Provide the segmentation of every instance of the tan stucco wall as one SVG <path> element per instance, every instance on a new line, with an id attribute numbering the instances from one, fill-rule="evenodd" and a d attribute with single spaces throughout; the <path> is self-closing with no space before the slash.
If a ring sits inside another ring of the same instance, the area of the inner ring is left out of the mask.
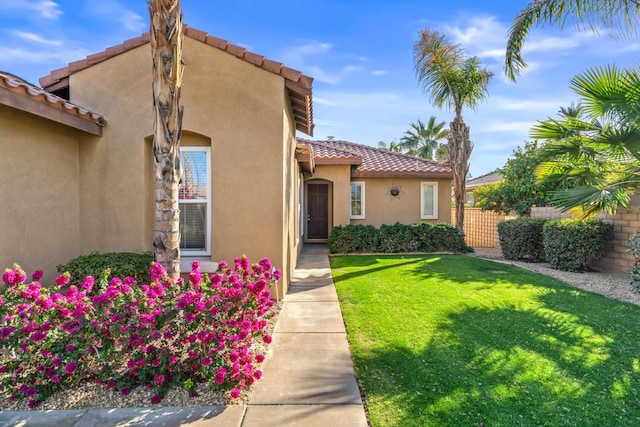
<path id="1" fill-rule="evenodd" d="M 79 197 L 78 132 L 65 126 L 0 105 L 0 186 L 2 198 L 0 205 L 0 272 L 17 261 L 30 275 L 35 269 L 41 269 L 46 273 L 42 283 L 52 284 L 56 275 L 55 266 L 77 255 L 79 247 Z"/>
<path id="2" fill-rule="evenodd" d="M 285 272 L 284 283 L 288 283 L 289 256 L 283 240 L 288 232 L 289 223 L 283 219 L 291 204 L 283 192 L 292 176 L 286 169 L 292 165 L 288 150 L 293 154 L 293 131 L 285 125 L 287 110 L 283 78 L 188 37 L 183 46 L 185 66 L 182 95 L 184 109 L 183 130 L 210 138 L 212 163 L 212 260 L 230 260 L 245 253 L 253 262 L 266 256 Z M 71 75 L 71 100 L 104 115 L 109 120 L 102 139 L 80 149 L 81 172 L 83 179 L 81 203 L 83 214 L 81 223 L 82 251 L 151 250 L 152 222 L 149 192 L 153 190 L 153 182 L 150 178 L 150 149 L 145 140 L 152 132 L 150 50 L 148 44 Z"/>
<path id="3" fill-rule="evenodd" d="M 351 181 L 365 183 L 365 219 L 352 219 L 351 224 L 368 224 L 378 227 L 383 224 L 392 224 L 396 222 L 411 224 L 422 222 L 437 223 L 451 223 L 451 179 L 442 180 L 427 178 L 418 179 L 410 178 L 352 178 Z M 420 219 L 420 200 L 421 182 L 438 182 L 438 219 Z M 391 187 L 399 187 L 400 195 L 394 197 L 389 194 Z"/>
<path id="4" fill-rule="evenodd" d="M 314 180 L 323 181 L 327 181 L 331 183 L 329 189 L 330 193 L 329 197 L 329 201 L 332 211 L 330 215 L 329 231 L 333 227 L 339 225 L 348 225 L 350 222 L 350 165 L 317 165 L 313 175 L 307 182 L 311 182 Z"/>

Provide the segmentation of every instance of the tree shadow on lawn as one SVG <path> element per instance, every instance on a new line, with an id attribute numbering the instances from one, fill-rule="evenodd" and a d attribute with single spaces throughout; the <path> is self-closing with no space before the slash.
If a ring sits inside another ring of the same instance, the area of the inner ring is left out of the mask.
<path id="1" fill-rule="evenodd" d="M 469 305 L 449 314 L 437 325 L 428 343 L 416 343 L 414 348 L 390 343 L 380 343 L 380 348 L 353 355 L 357 373 L 368 372 L 363 385 L 370 408 L 380 401 L 384 411 L 395 404 L 401 410 L 389 425 L 487 425 L 546 425 L 561 426 L 640 425 L 640 346 L 637 337 L 640 314 L 638 307 L 553 284 L 548 291 L 537 296 L 539 303 L 522 306 L 501 305 L 497 308 Z M 372 425 L 385 425 L 385 413 L 372 413 Z"/>
<path id="2" fill-rule="evenodd" d="M 341 267 L 337 266 L 335 262 L 331 262 L 331 266 L 334 282 L 344 281 L 353 278 L 380 272 L 386 270 L 412 264 L 423 263 L 423 258 L 412 256 L 382 256 L 378 257 L 370 256 L 365 256 L 349 255 L 349 267 L 371 267 L 368 268 L 343 274 L 341 272 Z M 379 264 L 379 259 L 383 258 L 393 258 L 402 260 L 406 259 L 406 261 L 392 264 L 382 264 L 373 268 L 373 265 Z"/>
<path id="3" fill-rule="evenodd" d="M 495 310 L 472 308 L 449 316 L 422 351 L 392 345 L 362 354 L 353 354 L 357 371 L 377 372 L 377 377 L 367 376 L 371 383 L 364 386 L 368 403 L 383 400 L 395 401 L 403 413 L 394 422 L 402 426 L 417 425 L 577 425 L 640 425 L 640 364 L 638 360 L 640 349 L 636 334 L 626 333 L 634 327 L 620 315 L 611 317 L 611 331 L 596 330 L 573 315 L 549 309 L 531 311 Z M 381 425 L 379 414 L 372 414 L 372 425 Z M 615 333 L 616 324 L 622 326 L 623 332 Z M 634 323 L 637 327 L 639 318 L 636 312 Z"/>

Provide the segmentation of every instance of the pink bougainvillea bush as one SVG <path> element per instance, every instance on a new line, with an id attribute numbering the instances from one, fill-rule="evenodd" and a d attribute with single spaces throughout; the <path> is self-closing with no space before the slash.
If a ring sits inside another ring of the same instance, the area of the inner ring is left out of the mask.
<path id="1" fill-rule="evenodd" d="M 88 276 L 79 287 L 69 284 L 70 275 L 66 273 L 57 277 L 51 289 L 40 284 L 42 274 L 36 271 L 29 282 L 24 271 L 17 265 L 5 270 L 1 280 L 8 286 L 0 297 L 0 386 L 15 399 L 28 398 L 30 407 L 34 407 L 61 388 L 83 381 L 96 381 L 127 395 L 133 387 L 146 386 L 156 391 L 151 403 L 158 403 L 171 387 L 182 387 L 195 394 L 195 384 L 205 382 L 216 388 L 227 391 L 232 398 L 236 398 L 263 374 L 255 366 L 264 360 L 263 346 L 255 343 L 271 343 L 271 338 L 265 330 L 269 318 L 275 315 L 269 289 L 269 282 L 279 280 L 280 274 L 266 258 L 251 266 L 246 257 L 235 259 L 233 268 L 221 261 L 218 272 L 210 276 L 201 274 L 198 261 L 194 261 L 187 280 L 171 281 L 160 264 L 152 263 L 149 284 L 139 284 L 132 278 L 108 278 L 108 271 L 97 281 Z"/>

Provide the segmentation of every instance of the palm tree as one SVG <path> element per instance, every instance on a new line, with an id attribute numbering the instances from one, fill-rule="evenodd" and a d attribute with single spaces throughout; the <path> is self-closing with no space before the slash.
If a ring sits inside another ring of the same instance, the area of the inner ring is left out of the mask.
<path id="1" fill-rule="evenodd" d="M 419 80 L 433 105 L 441 108 L 446 107 L 455 111 L 455 117 L 451 123 L 448 138 L 448 160 L 452 167 L 454 186 L 454 194 L 456 210 L 456 226 L 462 233 L 464 229 L 464 202 L 467 176 L 469 169 L 469 159 L 473 146 L 469 136 L 469 127 L 464 123 L 462 115 L 463 107 L 475 108 L 479 102 L 486 97 L 488 85 L 493 73 L 482 67 L 478 57 L 466 57 L 462 46 L 450 43 L 445 36 L 435 30 L 426 29 L 419 33 L 419 39 L 414 45 L 414 67 Z"/>
<path id="2" fill-rule="evenodd" d="M 448 129 L 444 129 L 445 121 L 436 122 L 436 116 L 431 116 L 426 125 L 420 120 L 415 123 L 410 123 L 410 128 L 401 139 L 401 143 L 407 154 L 430 159 L 434 159 L 434 153 L 438 149 L 440 140 L 445 139 L 448 135 Z"/>
<path id="3" fill-rule="evenodd" d="M 573 22 L 578 29 L 584 29 L 588 28 L 595 32 L 602 26 L 615 34 L 623 36 L 628 35 L 637 23 L 636 20 L 640 13 L 640 2 L 636 0 L 535 0 L 527 5 L 516 17 L 508 33 L 505 64 L 505 73 L 513 81 L 527 65 L 522 57 L 521 53 L 525 40 L 532 26 L 548 24 L 556 24 L 563 28 L 568 21 Z"/>
<path id="4" fill-rule="evenodd" d="M 378 148 L 394 152 L 402 152 L 402 148 L 400 144 L 398 144 L 395 140 L 390 142 L 388 146 L 386 142 L 382 140 L 378 142 Z"/>
<path id="5" fill-rule="evenodd" d="M 590 69 L 571 80 L 571 88 L 583 98 L 577 116 L 561 116 L 561 120 L 550 118 L 540 122 L 532 128 L 531 137 L 549 141 L 542 153 L 543 162 L 536 172 L 542 183 L 562 183 L 567 186 L 568 190 L 553 192 L 552 203 L 563 211 L 571 210 L 580 216 L 587 217 L 603 212 L 613 213 L 620 207 L 628 207 L 630 196 L 640 189 L 640 113 L 638 106 L 640 102 L 640 71 L 636 69 L 620 70 L 615 65 Z"/>
<path id="6" fill-rule="evenodd" d="M 148 0 L 150 18 L 150 40 L 153 70 L 152 79 L 154 119 L 154 131 L 153 146 L 155 181 L 155 237 L 153 243 L 155 260 L 164 266 L 171 278 L 178 279 L 180 274 L 180 245 L 178 189 L 182 171 L 180 160 L 180 142 L 182 125 L 183 107 L 179 104 L 183 70 L 182 55 L 182 16 L 179 0 Z"/>

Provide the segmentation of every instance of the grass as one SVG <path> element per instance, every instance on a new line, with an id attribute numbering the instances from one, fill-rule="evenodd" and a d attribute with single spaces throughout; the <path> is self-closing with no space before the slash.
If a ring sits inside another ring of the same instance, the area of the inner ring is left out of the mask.
<path id="1" fill-rule="evenodd" d="M 346 326 L 357 377 L 366 397 L 371 426 L 640 426 L 640 307 L 575 289 L 551 278 L 510 266 L 459 255 L 408 256 L 335 256 L 330 260 Z"/>

